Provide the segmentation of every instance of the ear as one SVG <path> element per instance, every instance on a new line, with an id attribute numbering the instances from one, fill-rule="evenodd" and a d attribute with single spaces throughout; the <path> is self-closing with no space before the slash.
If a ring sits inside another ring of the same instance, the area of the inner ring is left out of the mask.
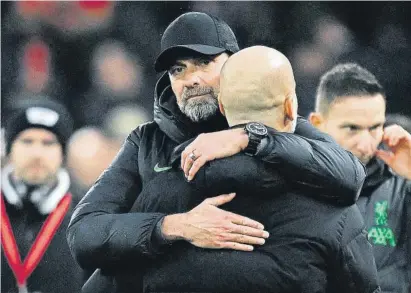
<path id="1" fill-rule="evenodd" d="M 225 112 L 224 107 L 221 101 L 220 94 L 218 96 L 218 101 L 219 109 L 223 116 L 225 116 Z"/>
<path id="2" fill-rule="evenodd" d="M 297 109 L 294 108 L 297 107 L 296 103 L 293 97 L 287 97 L 284 102 L 284 108 L 286 121 L 287 120 L 293 121 L 298 118 L 296 117 Z"/>
<path id="3" fill-rule="evenodd" d="M 324 122 L 324 118 L 322 114 L 317 112 L 312 112 L 311 114 L 310 112 L 308 119 L 311 124 L 320 129 L 321 129 L 322 126 Z"/>

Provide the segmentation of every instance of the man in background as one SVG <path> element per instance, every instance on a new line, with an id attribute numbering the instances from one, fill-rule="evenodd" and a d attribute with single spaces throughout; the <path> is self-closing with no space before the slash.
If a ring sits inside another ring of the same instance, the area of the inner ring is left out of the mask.
<path id="1" fill-rule="evenodd" d="M 41 99 L 21 103 L 7 121 L 5 129 L 6 150 L 8 163 L 2 170 L 1 203 L 2 274 L 1 279 L 2 292 L 38 292 L 47 293 L 52 292 L 71 293 L 80 291 L 83 276 L 82 271 L 72 258 L 65 237 L 65 233 L 71 214 L 71 209 L 75 204 L 69 191 L 70 183 L 69 175 L 63 166 L 65 155 L 65 145 L 72 132 L 72 121 L 70 115 L 62 105 L 50 100 Z"/>
<path id="2" fill-rule="evenodd" d="M 367 166 L 367 176 L 360 197 L 357 203 L 363 215 L 368 231 L 368 236 L 374 247 L 374 253 L 380 280 L 380 284 L 383 292 L 392 292 L 407 293 L 407 287 L 410 283 L 411 226 L 411 135 L 398 125 L 392 125 L 384 128 L 386 105 L 385 92 L 381 85 L 372 73 L 356 64 L 339 64 L 323 75 L 317 89 L 315 112 L 310 115 L 310 122 L 321 130 L 329 134 L 342 146 L 353 153 Z"/>

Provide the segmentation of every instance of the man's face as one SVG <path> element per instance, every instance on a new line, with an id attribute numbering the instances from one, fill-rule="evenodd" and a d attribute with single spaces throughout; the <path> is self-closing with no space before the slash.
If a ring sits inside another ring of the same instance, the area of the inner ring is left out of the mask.
<path id="1" fill-rule="evenodd" d="M 317 126 L 323 131 L 330 135 L 344 148 L 350 151 L 356 156 L 365 164 L 369 162 L 374 157 L 376 149 L 382 140 L 383 134 L 383 127 L 385 120 L 386 103 L 382 95 L 378 94 L 377 95 L 360 97 L 356 96 L 349 97 L 345 97 L 338 99 L 331 105 L 328 114 L 320 118 L 321 122 Z"/>
<path id="2" fill-rule="evenodd" d="M 205 56 L 197 58 L 183 59 L 178 59 L 175 63 L 169 70 L 169 75 L 172 89 L 176 97 L 180 110 L 194 122 L 204 121 L 217 114 L 219 110 L 218 105 L 218 96 L 219 90 L 220 74 L 222 67 L 228 58 L 228 54 L 224 53 L 217 56 Z"/>
<path id="3" fill-rule="evenodd" d="M 25 183 L 35 185 L 47 183 L 55 179 L 57 173 L 62 164 L 63 158 L 62 147 L 57 138 L 52 132 L 39 128 L 32 128 L 21 132 L 14 141 L 11 147 L 10 156 L 10 161 L 14 168 L 14 175 L 19 179 L 23 180 Z"/>

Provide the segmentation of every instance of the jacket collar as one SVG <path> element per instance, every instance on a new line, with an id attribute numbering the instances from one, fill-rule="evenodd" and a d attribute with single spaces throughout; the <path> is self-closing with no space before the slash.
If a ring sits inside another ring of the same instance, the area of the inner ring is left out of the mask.
<path id="1" fill-rule="evenodd" d="M 369 193 L 370 190 L 374 190 L 377 186 L 381 185 L 384 181 L 392 177 L 394 174 L 390 168 L 384 162 L 379 159 L 375 157 L 366 165 L 366 167 L 367 175 L 363 186 L 363 190 L 362 195 L 370 194 Z"/>

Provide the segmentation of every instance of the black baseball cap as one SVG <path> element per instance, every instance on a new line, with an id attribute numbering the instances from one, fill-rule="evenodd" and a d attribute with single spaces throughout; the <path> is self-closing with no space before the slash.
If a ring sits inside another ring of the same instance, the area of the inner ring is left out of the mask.
<path id="1" fill-rule="evenodd" d="M 181 54 L 194 53 L 198 53 L 206 55 L 216 55 L 224 52 L 235 53 L 239 51 L 237 40 L 233 32 L 227 23 L 213 16 L 204 13 L 196 12 L 190 12 L 182 15 L 177 18 L 168 26 L 163 35 L 161 41 L 161 52 L 157 58 L 154 65 L 156 71 L 159 72 L 169 69 Z"/>

